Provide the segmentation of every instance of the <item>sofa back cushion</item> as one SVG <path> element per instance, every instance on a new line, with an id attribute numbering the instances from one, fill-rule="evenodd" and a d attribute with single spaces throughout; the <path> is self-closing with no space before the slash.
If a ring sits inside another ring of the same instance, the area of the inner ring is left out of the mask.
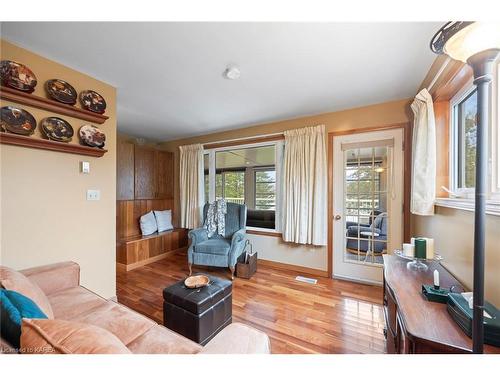
<path id="1" fill-rule="evenodd" d="M 30 354 L 131 354 L 130 350 L 115 336 L 102 328 L 86 324 L 61 320 L 53 320 L 23 319 L 22 326 L 22 331 L 20 343 L 20 352 Z"/>
<path id="2" fill-rule="evenodd" d="M 0 266 L 0 283 L 4 289 L 16 291 L 32 300 L 43 312 L 49 319 L 53 319 L 54 315 L 49 301 L 47 297 L 37 284 L 34 283 L 21 273 L 5 266 Z"/>
<path id="3" fill-rule="evenodd" d="M 1 337 L 9 343 L 14 348 L 18 349 L 20 344 L 22 318 L 35 318 L 46 319 L 47 317 L 32 300 L 15 291 L 0 289 L 0 317 Z"/>

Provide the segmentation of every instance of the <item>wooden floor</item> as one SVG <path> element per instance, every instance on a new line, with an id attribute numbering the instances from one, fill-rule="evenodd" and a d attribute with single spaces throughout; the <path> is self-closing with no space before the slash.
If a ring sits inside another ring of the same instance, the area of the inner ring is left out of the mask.
<path id="1" fill-rule="evenodd" d="M 272 353 L 385 353 L 385 340 L 383 334 L 382 288 L 326 278 L 318 278 L 318 284 L 313 285 L 295 281 L 296 272 L 280 270 L 259 266 L 258 272 L 249 280 L 235 278 L 233 286 L 233 321 L 244 323 L 266 332 L 271 338 Z M 170 257 L 128 272 L 117 271 L 117 294 L 119 302 L 161 323 L 163 319 L 162 312 L 162 288 L 187 277 L 186 253 L 179 253 Z M 224 277 L 229 277 L 229 271 L 221 269 L 195 267 L 193 271 L 198 271 Z"/>

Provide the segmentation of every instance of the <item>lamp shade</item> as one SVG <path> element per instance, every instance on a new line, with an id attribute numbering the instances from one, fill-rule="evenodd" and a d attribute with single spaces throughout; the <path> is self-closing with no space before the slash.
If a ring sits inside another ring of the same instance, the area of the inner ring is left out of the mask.
<path id="1" fill-rule="evenodd" d="M 468 58 L 480 52 L 491 49 L 500 49 L 500 23 L 476 22 L 457 22 L 445 24 L 434 37 L 431 43 L 432 50 L 437 53 L 444 53 L 456 60 L 467 62 Z"/>

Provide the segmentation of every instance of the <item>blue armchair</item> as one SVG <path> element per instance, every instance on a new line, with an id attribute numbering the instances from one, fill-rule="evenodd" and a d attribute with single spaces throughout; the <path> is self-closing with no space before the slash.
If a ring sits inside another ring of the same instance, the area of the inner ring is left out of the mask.
<path id="1" fill-rule="evenodd" d="M 188 250 L 188 257 L 189 273 L 191 276 L 192 270 L 192 265 L 200 265 L 222 267 L 229 267 L 231 274 L 231 278 L 234 279 L 235 266 L 238 259 L 244 251 L 247 237 L 246 234 L 246 225 L 247 209 L 246 205 L 227 202 L 227 212 L 225 216 L 225 233 L 223 237 L 216 232 L 210 239 L 205 228 L 199 228 L 189 231 L 188 236 L 191 241 Z M 203 214 L 203 222 L 205 222 L 209 205 L 208 203 L 204 205 Z"/>

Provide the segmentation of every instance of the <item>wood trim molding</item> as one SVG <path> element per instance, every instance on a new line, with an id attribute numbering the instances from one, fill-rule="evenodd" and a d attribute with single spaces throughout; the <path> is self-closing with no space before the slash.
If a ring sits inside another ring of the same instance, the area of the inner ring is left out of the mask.
<path id="1" fill-rule="evenodd" d="M 69 116 L 98 124 L 102 124 L 110 117 L 89 111 L 76 107 L 38 96 L 18 91 L 8 87 L 1 87 L 0 92 L 0 97 L 1 99 L 45 110 L 47 111 Z"/>
<path id="2" fill-rule="evenodd" d="M 404 128 L 407 126 L 408 122 L 400 122 L 402 123 L 397 123 L 385 125 L 379 125 L 370 127 L 366 127 L 357 129 L 353 129 L 337 131 L 333 131 L 328 133 L 328 136 L 337 136 L 355 134 L 367 132 L 380 131 L 395 129 Z"/>
<path id="3" fill-rule="evenodd" d="M 333 214 L 334 210 L 333 197 L 333 168 L 334 164 L 333 143 L 334 137 L 338 136 L 368 132 L 389 130 L 394 129 L 403 129 L 403 138 L 404 142 L 403 146 L 404 164 L 404 179 L 403 202 L 403 237 L 405 241 L 409 240 L 411 229 L 410 199 L 411 181 L 411 140 L 412 134 L 410 122 L 399 123 L 341 131 L 328 132 L 328 158 L 327 162 L 328 174 L 328 216 L 327 220 L 328 230 L 328 242 L 327 247 L 328 257 L 328 277 L 333 277 L 333 242 L 334 238 L 333 227 Z"/>
<path id="4" fill-rule="evenodd" d="M 253 229 L 249 230 L 247 228 L 246 232 L 247 234 L 258 235 L 273 237 L 277 237 L 281 238 L 282 237 L 282 233 L 278 232 L 270 232 L 266 231 L 254 230 Z"/>
<path id="5" fill-rule="evenodd" d="M 472 82 L 473 76 L 472 68 L 466 64 L 459 62 L 453 62 L 451 68 L 446 71 L 436 83 L 431 91 L 431 93 L 434 102 L 443 101 L 448 101 L 471 80 Z"/>
<path id="6" fill-rule="evenodd" d="M 300 266 L 262 259 L 258 259 L 258 264 L 272 268 L 280 270 L 285 270 L 297 272 L 303 274 L 311 275 L 315 276 L 329 278 L 329 273 L 327 271 Z"/>
<path id="7" fill-rule="evenodd" d="M 27 136 L 8 133 L 0 133 L 0 143 L 24 147 L 47 150 L 56 151 L 66 153 L 84 155 L 94 157 L 102 157 L 108 150 L 75 144 L 60 142 Z"/>
<path id="8" fill-rule="evenodd" d="M 224 142 L 212 143 L 204 145 L 204 149 L 210 149 L 226 147 L 230 147 L 244 145 L 253 143 L 268 142 L 275 141 L 284 140 L 284 135 L 280 134 L 278 135 L 266 136 L 229 141 Z"/>

